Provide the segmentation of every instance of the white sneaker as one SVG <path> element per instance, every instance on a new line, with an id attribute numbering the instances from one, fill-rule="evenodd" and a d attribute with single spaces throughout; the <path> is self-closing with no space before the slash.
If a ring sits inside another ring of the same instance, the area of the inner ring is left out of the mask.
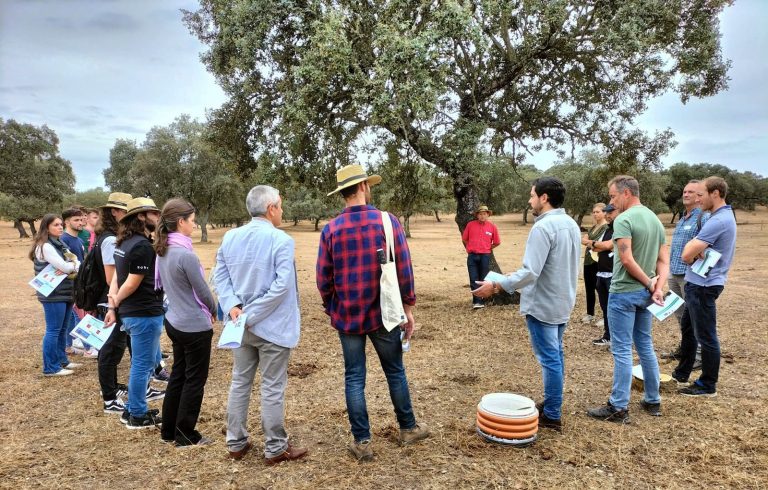
<path id="1" fill-rule="evenodd" d="M 604 321 L 605 320 L 601 319 L 596 322 L 595 321 L 595 326 L 600 328 L 604 328 Z"/>
<path id="2" fill-rule="evenodd" d="M 588 324 L 592 322 L 594 318 L 594 316 L 592 315 L 586 315 L 581 318 L 581 323 Z"/>
<path id="3" fill-rule="evenodd" d="M 99 351 L 93 347 L 87 351 L 83 353 L 83 357 L 86 358 L 94 359 L 98 358 L 98 355 Z"/>
<path id="4" fill-rule="evenodd" d="M 66 365 L 66 369 L 70 370 L 76 368 L 82 367 L 83 365 L 79 363 L 71 362 L 70 362 Z"/>
<path id="5" fill-rule="evenodd" d="M 81 339 L 77 338 L 74 338 L 72 342 L 72 346 L 77 349 L 85 350 Z"/>
<path id="6" fill-rule="evenodd" d="M 71 375 L 75 372 L 74 371 L 67 369 L 62 368 L 58 371 L 54 373 L 44 373 L 44 376 L 50 377 L 57 376 L 62 376 Z"/>
<path id="7" fill-rule="evenodd" d="M 485 305 L 483 304 L 473 304 L 473 309 L 480 309 L 485 307 Z"/>

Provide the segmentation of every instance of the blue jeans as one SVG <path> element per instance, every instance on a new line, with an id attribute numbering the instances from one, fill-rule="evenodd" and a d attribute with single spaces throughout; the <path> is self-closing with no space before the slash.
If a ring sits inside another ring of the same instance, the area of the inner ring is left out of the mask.
<path id="1" fill-rule="evenodd" d="M 396 328 L 389 332 L 383 327 L 371 333 L 360 335 L 339 333 L 345 364 L 345 393 L 348 416 L 355 441 L 360 442 L 371 438 L 369 421 L 364 391 L 366 379 L 366 358 L 365 353 L 366 337 L 370 339 L 377 353 L 389 386 L 390 397 L 393 404 L 397 420 L 401 429 L 410 429 L 416 426 L 402 356 L 402 345 L 400 339 L 400 329 Z"/>
<path id="2" fill-rule="evenodd" d="M 686 306 L 681 322 L 682 341 L 681 346 L 681 359 L 674 373 L 686 380 L 689 376 L 696 358 L 697 345 L 701 345 L 702 372 L 696 383 L 708 391 L 715 392 L 719 375 L 720 361 L 720 345 L 717 333 L 716 312 L 716 301 L 723 290 L 724 286 L 715 286 L 703 287 L 688 282 L 685 286 L 685 296 Z"/>
<path id="3" fill-rule="evenodd" d="M 475 290 L 479 287 L 476 283 L 476 281 L 484 280 L 489 271 L 489 266 L 490 254 L 479 254 L 469 253 L 467 259 L 467 266 L 469 274 L 470 286 L 471 290 Z M 483 304 L 484 300 L 473 295 L 473 304 Z"/>
<path id="4" fill-rule="evenodd" d="M 72 303 L 62 302 L 42 302 L 44 313 L 46 328 L 42 343 L 43 371 L 44 374 L 52 374 L 57 372 L 68 365 L 69 361 L 65 353 L 67 330 L 71 317 Z"/>
<path id="5" fill-rule="evenodd" d="M 146 398 L 146 391 L 152 374 L 156 365 L 156 356 L 158 352 L 163 323 L 163 315 L 148 317 L 122 317 L 123 329 L 131 337 L 132 353 L 128 387 L 128 400 L 126 407 L 132 417 L 142 417 L 147 413 L 148 409 Z"/>
<path id="6" fill-rule="evenodd" d="M 632 347 L 633 341 L 641 364 L 644 381 L 644 400 L 648 403 L 660 403 L 659 386 L 659 368 L 652 341 L 652 315 L 647 309 L 652 295 L 645 288 L 637 291 L 621 293 L 610 293 L 608 303 L 608 312 L 611 340 L 611 349 L 614 359 L 614 370 L 612 391 L 609 401 L 615 408 L 626 409 L 629 405 L 633 366 Z"/>
<path id="7" fill-rule="evenodd" d="M 531 315 L 526 315 L 526 323 L 529 331 L 531 344 L 534 354 L 542 368 L 542 374 L 544 391 L 543 412 L 546 417 L 553 420 L 559 420 L 561 416 L 565 368 L 564 361 L 564 353 L 562 341 L 567 324 L 552 324 L 540 321 Z"/>

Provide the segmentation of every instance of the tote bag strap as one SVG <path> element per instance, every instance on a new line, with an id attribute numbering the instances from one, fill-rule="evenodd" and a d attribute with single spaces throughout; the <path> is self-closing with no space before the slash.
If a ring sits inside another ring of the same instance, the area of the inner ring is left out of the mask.
<path id="1" fill-rule="evenodd" d="M 386 247 L 387 253 L 387 262 L 395 262 L 395 252 L 392 223 L 388 213 L 385 211 L 381 211 L 382 221 L 383 226 L 385 234 Z"/>

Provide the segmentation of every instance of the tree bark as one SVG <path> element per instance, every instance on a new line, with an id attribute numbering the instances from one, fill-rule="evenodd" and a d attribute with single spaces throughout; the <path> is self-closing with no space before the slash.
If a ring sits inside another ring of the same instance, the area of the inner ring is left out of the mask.
<path id="1" fill-rule="evenodd" d="M 438 210 L 434 210 L 434 213 L 436 220 L 438 223 L 441 222 L 441 217 L 440 219 Z"/>
<path id="2" fill-rule="evenodd" d="M 316 218 L 314 221 L 314 231 L 319 231 L 319 223 L 321 219 L 322 218 Z"/>
<path id="3" fill-rule="evenodd" d="M 411 238 L 410 227 L 410 215 L 405 215 L 404 224 L 404 230 L 406 238 Z"/>
<path id="4" fill-rule="evenodd" d="M 208 211 L 200 213 L 196 220 L 201 229 L 201 243 L 208 243 L 208 232 L 207 228 L 208 220 Z"/>
<path id="5" fill-rule="evenodd" d="M 528 224 L 528 215 L 529 207 L 526 207 L 523 212 L 523 224 Z"/>
<path id="6" fill-rule="evenodd" d="M 22 219 L 19 221 L 25 222 L 29 225 L 30 231 L 31 232 L 33 236 L 37 234 L 37 231 L 35 225 L 35 220 L 33 219 Z"/>
<path id="7" fill-rule="evenodd" d="M 26 231 L 21 222 L 21 220 L 17 219 L 15 219 L 13 224 L 19 233 L 19 238 L 29 238 L 29 234 Z"/>

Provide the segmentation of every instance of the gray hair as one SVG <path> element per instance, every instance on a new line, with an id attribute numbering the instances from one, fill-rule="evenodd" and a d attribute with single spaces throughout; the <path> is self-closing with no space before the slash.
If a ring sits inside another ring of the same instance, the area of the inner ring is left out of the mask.
<path id="1" fill-rule="evenodd" d="M 250 190 L 246 198 L 246 206 L 249 213 L 252 217 L 261 216 L 265 215 L 269 205 L 276 205 L 280 198 L 278 190 L 270 186 L 264 185 L 257 185 Z"/>
<path id="2" fill-rule="evenodd" d="M 609 182 L 608 186 L 609 188 L 613 185 L 615 186 L 618 193 L 622 193 L 625 189 L 629 189 L 632 196 L 639 197 L 639 183 L 634 177 L 625 175 L 620 175 L 615 177 Z"/>

